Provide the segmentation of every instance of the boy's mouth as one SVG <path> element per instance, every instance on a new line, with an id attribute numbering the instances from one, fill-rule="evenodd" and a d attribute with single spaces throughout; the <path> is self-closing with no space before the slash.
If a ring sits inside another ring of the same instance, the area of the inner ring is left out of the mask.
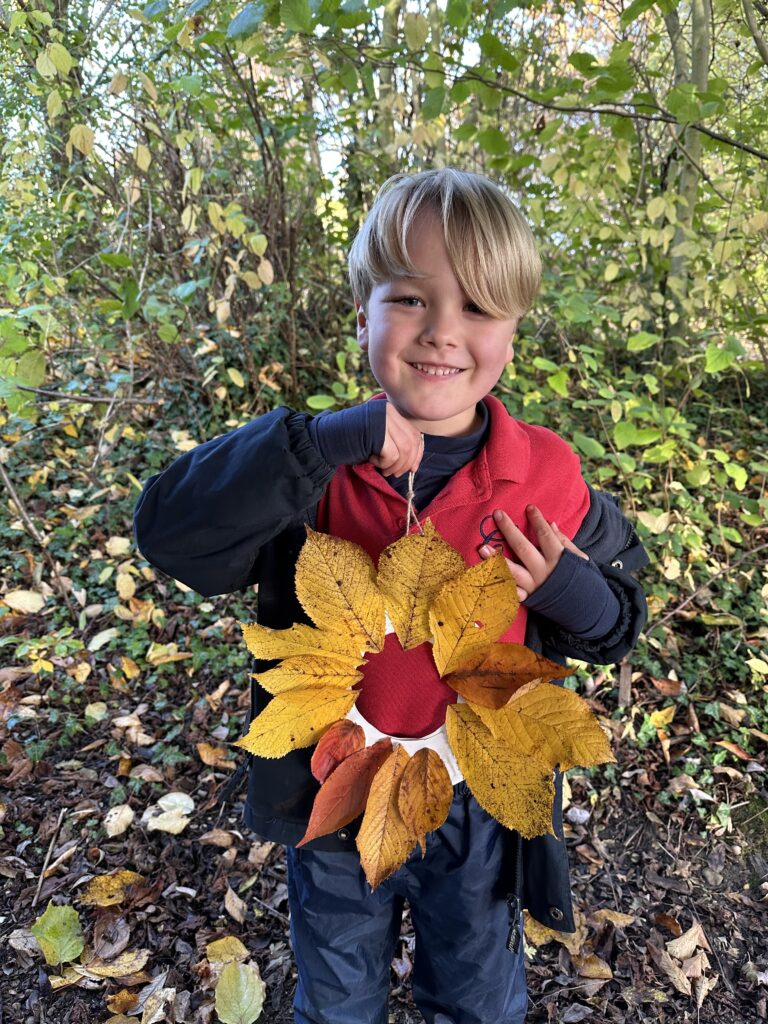
<path id="1" fill-rule="evenodd" d="M 419 363 L 415 362 L 409 364 L 415 369 L 429 376 L 444 377 L 455 376 L 463 372 L 463 368 L 452 367 L 440 364 Z"/>

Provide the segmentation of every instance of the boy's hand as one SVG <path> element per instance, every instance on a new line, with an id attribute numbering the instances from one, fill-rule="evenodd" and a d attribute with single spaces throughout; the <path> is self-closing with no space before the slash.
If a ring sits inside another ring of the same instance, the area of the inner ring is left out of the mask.
<path id="1" fill-rule="evenodd" d="M 383 446 L 379 454 L 370 456 L 369 462 L 382 471 L 383 476 L 398 476 L 404 473 L 417 470 L 423 454 L 424 444 L 422 434 L 387 401 L 385 438 Z"/>
<path id="2" fill-rule="evenodd" d="M 493 513 L 495 522 L 518 561 L 505 560 L 516 583 L 520 600 L 524 600 L 548 579 L 557 564 L 565 547 L 585 560 L 589 557 L 571 542 L 559 529 L 555 523 L 549 524 L 536 506 L 531 505 L 526 508 L 527 516 L 534 528 L 539 544 L 538 548 L 530 542 L 505 512 L 497 510 Z M 486 559 L 496 553 L 489 544 L 480 548 L 480 555 Z"/>

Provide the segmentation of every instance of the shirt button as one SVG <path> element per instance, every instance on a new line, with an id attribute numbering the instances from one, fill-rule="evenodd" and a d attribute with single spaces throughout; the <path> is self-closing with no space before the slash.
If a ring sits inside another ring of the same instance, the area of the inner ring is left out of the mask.
<path id="1" fill-rule="evenodd" d="M 549 913 L 553 920 L 558 921 L 562 921 L 564 917 L 564 913 L 560 908 L 556 907 L 549 907 Z"/>
<path id="2" fill-rule="evenodd" d="M 350 833 L 346 828 L 342 828 L 337 831 L 337 838 L 344 841 L 350 839 Z"/>
<path id="3" fill-rule="evenodd" d="M 623 561 L 619 559 L 615 559 L 611 564 L 613 568 L 614 567 L 620 570 L 624 569 Z"/>

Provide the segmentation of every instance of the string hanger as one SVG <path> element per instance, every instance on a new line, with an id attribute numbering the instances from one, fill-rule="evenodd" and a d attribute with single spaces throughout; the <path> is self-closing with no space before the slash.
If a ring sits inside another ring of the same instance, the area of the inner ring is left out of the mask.
<path id="1" fill-rule="evenodd" d="M 415 492 L 414 487 L 415 471 L 410 471 L 408 475 L 408 488 L 406 497 L 408 503 L 405 530 L 405 535 L 409 535 L 412 521 L 417 524 L 420 534 L 424 532 L 423 528 L 417 516 L 414 503 Z M 424 445 L 424 435 L 422 432 L 421 437 L 422 448 Z"/>

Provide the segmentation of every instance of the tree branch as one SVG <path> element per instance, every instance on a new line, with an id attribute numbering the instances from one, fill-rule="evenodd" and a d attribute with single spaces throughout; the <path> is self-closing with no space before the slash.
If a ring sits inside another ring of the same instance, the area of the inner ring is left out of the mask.
<path id="1" fill-rule="evenodd" d="M 758 26 L 751 0 L 742 0 L 742 4 L 749 29 L 763 63 L 768 67 L 768 43 L 761 33 Z"/>

